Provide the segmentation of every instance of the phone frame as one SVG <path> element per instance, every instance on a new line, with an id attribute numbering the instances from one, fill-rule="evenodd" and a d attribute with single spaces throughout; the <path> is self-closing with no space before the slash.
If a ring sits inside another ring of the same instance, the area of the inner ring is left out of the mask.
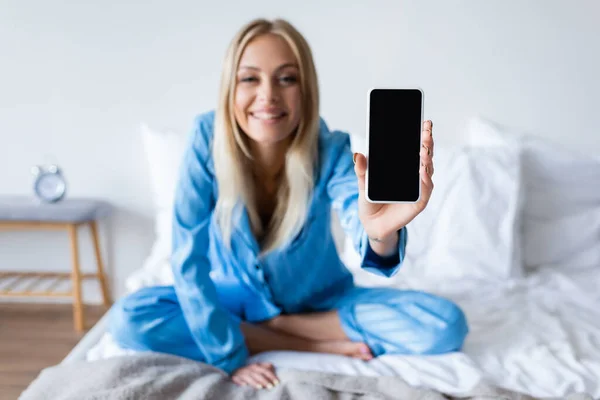
<path id="1" fill-rule="evenodd" d="M 416 201 L 375 201 L 369 198 L 369 165 L 370 143 L 370 104 L 371 94 L 373 90 L 417 90 L 421 92 L 421 111 L 419 133 L 419 141 L 421 145 L 418 151 L 420 152 L 420 149 L 422 145 L 422 140 L 424 116 L 424 92 L 422 88 L 417 86 L 407 86 L 405 87 L 398 87 L 394 88 L 386 87 L 372 87 L 368 90 L 367 97 L 366 131 L 366 149 L 367 167 L 365 179 L 365 197 L 368 202 L 379 204 L 413 204 L 419 201 L 422 195 L 422 185 L 420 172 L 421 168 L 419 155 L 419 195 Z"/>

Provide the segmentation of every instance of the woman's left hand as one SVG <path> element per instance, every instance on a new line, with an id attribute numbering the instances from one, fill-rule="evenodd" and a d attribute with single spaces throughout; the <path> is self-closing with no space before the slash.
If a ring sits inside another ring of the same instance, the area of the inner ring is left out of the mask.
<path id="1" fill-rule="evenodd" d="M 397 243 L 397 232 L 415 218 L 418 214 L 424 210 L 430 198 L 433 188 L 432 176 L 434 171 L 432 158 L 434 146 L 432 135 L 432 121 L 424 121 L 423 126 L 423 135 L 420 155 L 421 165 L 420 169 L 421 187 L 421 197 L 417 203 L 397 203 L 391 204 L 371 203 L 366 200 L 365 193 L 365 177 L 367 166 L 367 158 L 362 154 L 354 153 L 355 170 L 358 179 L 359 193 L 359 217 L 367 234 L 371 239 L 376 238 L 379 243 Z M 402 173 L 402 171 L 390 171 L 390 178 L 397 173 Z"/>

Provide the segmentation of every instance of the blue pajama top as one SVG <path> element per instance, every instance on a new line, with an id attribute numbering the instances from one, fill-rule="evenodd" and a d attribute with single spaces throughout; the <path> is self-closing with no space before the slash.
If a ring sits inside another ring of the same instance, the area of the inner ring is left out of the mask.
<path id="1" fill-rule="evenodd" d="M 259 256 L 259 245 L 252 232 L 248 216 L 244 207 L 240 206 L 239 218 L 234 222 L 230 251 L 225 247 L 214 211 L 218 194 L 212 154 L 214 111 L 197 116 L 183 159 L 174 202 L 172 265 L 175 279 L 174 287 L 191 334 L 208 363 L 229 372 L 242 366 L 249 355 L 240 327 L 240 320 L 255 322 L 270 319 L 282 313 L 318 311 L 325 299 L 335 299 L 354 286 L 353 277 L 339 258 L 330 227 L 330 212 L 332 207 L 338 213 L 342 226 L 362 258 L 362 268 L 387 277 L 395 274 L 404 258 L 407 236 L 406 227 L 400 229 L 398 254 L 390 258 L 379 257 L 369 246 L 367 237 L 358 216 L 358 185 L 353 162 L 349 134 L 331 130 L 321 119 L 318 146 L 318 163 L 314 179 L 315 185 L 305 224 L 299 234 L 288 244 L 264 256 Z"/>

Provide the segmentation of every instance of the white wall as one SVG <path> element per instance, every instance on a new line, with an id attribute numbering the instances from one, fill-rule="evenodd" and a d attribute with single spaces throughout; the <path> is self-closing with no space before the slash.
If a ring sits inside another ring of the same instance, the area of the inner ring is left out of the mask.
<path id="1" fill-rule="evenodd" d="M 230 1 L 89 1 L 85 2 L 0 0 L 0 194 L 31 194 L 30 166 L 44 162 L 57 162 L 67 173 L 71 196 L 95 196 L 111 200 L 117 213 L 102 226 L 105 251 L 109 258 L 113 286 L 118 296 L 123 292 L 123 278 L 142 263 L 152 245 L 153 231 L 150 189 L 137 126 L 142 120 L 159 129 L 172 129 L 187 133 L 194 115 L 214 106 L 220 68 L 226 45 L 240 25 L 257 16 L 286 17 L 304 33 L 313 48 L 322 90 L 322 114 L 332 127 L 364 135 L 366 91 L 371 86 L 417 84 L 426 91 L 426 117 L 434 120 L 437 143 L 446 144 L 461 142 L 464 120 L 476 113 L 594 155 L 600 154 L 600 135 L 594 119 L 600 107 L 600 24 L 600 2 L 592 0 L 464 1 L 308 1 L 286 2 L 280 0 Z M 0 269 L 30 267 L 49 269 L 63 264 L 68 269 L 67 238 L 47 233 L 0 233 Z M 84 247 L 82 258 L 92 260 L 88 247 Z M 90 301 L 98 298 L 91 290 L 86 290 Z"/>

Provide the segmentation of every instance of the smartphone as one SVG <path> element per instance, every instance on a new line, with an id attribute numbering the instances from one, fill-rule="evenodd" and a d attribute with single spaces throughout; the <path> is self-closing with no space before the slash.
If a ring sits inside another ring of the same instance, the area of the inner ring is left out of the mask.
<path id="1" fill-rule="evenodd" d="M 367 121 L 367 148 L 366 199 L 373 203 L 413 203 L 418 201 L 421 195 L 420 172 L 420 155 L 423 115 L 424 93 L 420 88 L 374 88 L 369 91 L 368 98 Z"/>

